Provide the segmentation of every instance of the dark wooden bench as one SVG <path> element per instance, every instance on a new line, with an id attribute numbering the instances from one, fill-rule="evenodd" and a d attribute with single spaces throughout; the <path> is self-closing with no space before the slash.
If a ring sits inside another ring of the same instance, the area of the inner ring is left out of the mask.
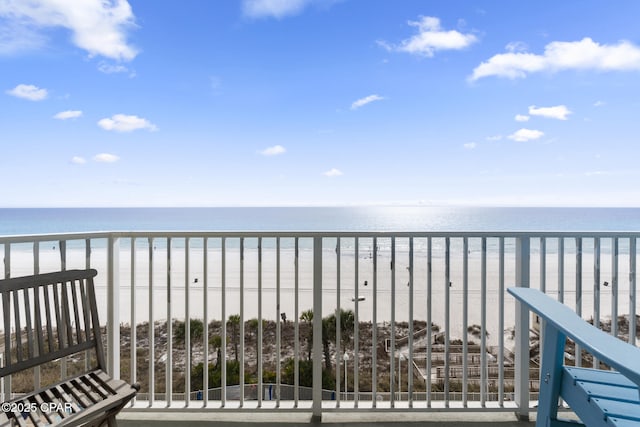
<path id="1" fill-rule="evenodd" d="M 54 383 L 11 400 L 3 401 L 0 416 L 0 426 L 28 426 L 32 425 L 87 426 L 115 425 L 115 416 L 136 394 L 138 387 L 113 379 L 107 374 L 97 310 L 93 279 L 98 272 L 92 270 L 75 270 L 0 280 L 0 293 L 2 305 L 3 361 L 3 365 L 0 369 L 0 377 L 7 381 L 20 372 L 28 372 L 34 368 L 47 366 L 61 358 L 66 365 L 66 358 L 79 361 L 69 366 L 75 373 L 59 381 L 59 374 Z"/>
<path id="2" fill-rule="evenodd" d="M 636 427 L 640 426 L 640 349 L 598 329 L 583 320 L 571 309 L 537 290 L 528 288 L 511 288 L 507 290 L 517 299 L 540 317 L 543 327 L 543 349 L 539 400 L 536 427 L 544 427 L 568 425 L 576 426 L 575 422 L 558 419 L 558 403 L 560 396 L 587 427 L 605 426 Z M 567 337 L 616 371 L 573 367 L 564 365 L 565 342 Z"/>

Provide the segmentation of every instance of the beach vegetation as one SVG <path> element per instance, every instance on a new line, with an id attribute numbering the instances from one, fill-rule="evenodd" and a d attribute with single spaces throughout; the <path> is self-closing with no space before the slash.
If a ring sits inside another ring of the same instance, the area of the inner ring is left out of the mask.
<path id="1" fill-rule="evenodd" d="M 308 360 L 299 360 L 298 365 L 299 385 L 305 387 L 312 387 L 313 379 L 313 362 Z M 292 385 L 294 384 L 295 362 L 295 358 L 288 358 L 283 362 L 282 379 L 282 383 Z M 328 390 L 335 389 L 335 378 L 330 370 L 326 369 L 323 369 L 322 374 L 322 388 Z"/>
<path id="2" fill-rule="evenodd" d="M 312 322 L 313 320 L 313 309 L 309 309 L 302 312 L 300 316 L 300 320 L 305 323 L 307 331 L 306 341 L 307 343 L 307 361 L 311 361 L 312 350 L 313 334 Z"/>
<path id="3" fill-rule="evenodd" d="M 240 365 L 238 361 L 234 360 L 228 360 L 226 363 L 226 385 L 238 385 L 240 382 Z M 217 363 L 216 364 L 210 363 L 208 365 L 208 382 L 210 388 L 217 388 L 221 387 L 222 379 L 222 373 L 221 364 Z M 203 375 L 204 367 L 203 363 L 199 363 L 192 368 L 191 373 L 191 391 L 202 390 L 203 386 Z M 251 383 L 251 375 L 245 371 L 245 377 L 244 384 Z"/>
<path id="4" fill-rule="evenodd" d="M 192 347 L 195 340 L 202 340 L 204 333 L 204 322 L 200 319 L 189 319 L 190 330 L 189 333 Z M 186 335 L 186 324 L 184 321 L 176 320 L 173 327 L 174 331 L 173 333 L 174 339 L 176 343 L 184 343 Z"/>
<path id="5" fill-rule="evenodd" d="M 230 336 L 232 344 L 233 344 L 234 348 L 235 361 L 238 362 L 238 349 L 240 336 L 239 338 L 240 314 L 235 314 L 229 316 L 227 323 L 227 328 L 231 328 L 231 332 Z"/>

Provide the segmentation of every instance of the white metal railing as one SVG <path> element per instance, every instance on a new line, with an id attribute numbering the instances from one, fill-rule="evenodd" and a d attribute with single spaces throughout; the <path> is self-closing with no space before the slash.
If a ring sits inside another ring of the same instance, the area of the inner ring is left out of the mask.
<path id="1" fill-rule="evenodd" d="M 533 286 L 553 295 L 602 328 L 608 319 L 611 333 L 636 345 L 637 325 L 636 269 L 638 232 L 464 232 L 103 232 L 0 237 L 4 250 L 4 278 L 71 268 L 98 268 L 97 293 L 101 301 L 100 316 L 106 322 L 108 366 L 114 378 L 125 372 L 130 381 L 144 383 L 133 409 L 186 407 L 211 409 L 310 409 L 316 417 L 326 410 L 416 410 L 447 409 L 513 410 L 525 418 L 537 396 L 538 372 L 530 358 L 530 316 L 505 295 L 505 286 Z M 218 366 L 211 375 L 216 384 L 210 383 L 207 364 Z M 11 393 L 11 381 L 4 382 L 4 393 Z M 615 321 L 624 314 L 628 322 Z M 584 357 L 575 357 L 578 366 Z"/>

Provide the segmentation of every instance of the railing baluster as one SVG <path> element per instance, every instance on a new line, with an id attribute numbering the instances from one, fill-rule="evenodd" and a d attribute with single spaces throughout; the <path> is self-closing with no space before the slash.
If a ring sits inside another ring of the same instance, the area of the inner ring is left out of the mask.
<path id="1" fill-rule="evenodd" d="M 445 281 L 444 285 L 445 303 L 444 350 L 445 348 L 444 361 L 444 391 L 445 407 L 449 408 L 450 402 L 450 371 L 450 363 L 449 359 L 450 353 L 450 289 L 451 285 L 450 268 L 450 237 L 445 237 Z"/>
<path id="2" fill-rule="evenodd" d="M 373 298 L 372 305 L 372 346 L 373 344 L 372 354 L 372 407 L 375 408 L 377 403 L 377 344 L 378 340 L 377 333 L 377 287 L 378 283 L 377 262 L 378 251 L 377 244 L 377 238 L 373 237 L 373 250 L 372 255 L 373 259 L 372 298 Z"/>
<path id="3" fill-rule="evenodd" d="M 148 241 L 149 248 L 148 263 L 148 298 L 149 320 L 148 328 L 149 346 L 149 368 L 148 372 L 149 378 L 149 406 L 150 408 L 155 400 L 155 338 L 154 315 L 153 285 L 154 243 L 153 238 L 149 238 Z"/>
<path id="4" fill-rule="evenodd" d="M 4 246 L 4 278 L 7 279 L 11 277 L 11 244 L 9 243 L 5 243 Z"/>
<path id="5" fill-rule="evenodd" d="M 611 256 L 612 268 L 612 278 L 611 289 L 612 293 L 611 298 L 611 334 L 614 336 L 618 336 L 618 286 L 619 264 L 619 241 L 617 237 L 613 237 L 612 240 L 612 252 Z"/>
<path id="6" fill-rule="evenodd" d="M 120 308 L 119 304 L 120 288 L 120 268 L 119 264 L 120 246 L 120 240 L 116 237 L 111 237 L 108 242 L 108 246 L 107 309 L 107 362 L 108 372 L 113 379 L 120 379 L 120 324 L 119 320 Z M 64 258 L 66 264 L 66 243 L 60 248 L 61 253 L 65 253 Z M 66 370 L 66 362 L 62 364 Z"/>
<path id="7" fill-rule="evenodd" d="M 34 275 L 40 274 L 40 251 L 39 242 L 33 242 L 33 269 Z M 36 366 L 33 370 L 34 376 L 34 390 L 40 389 L 41 385 L 41 373 L 40 366 Z M 87 351 L 85 359 L 85 369 L 88 369 L 88 361 L 89 354 Z M 36 288 L 36 292 L 35 301 L 36 307 L 39 307 L 39 299 Z M 36 322 L 39 328 L 36 332 L 41 335 L 42 333 L 42 327 L 40 323 Z M 37 356 L 44 346 L 37 346 Z"/>
<path id="8" fill-rule="evenodd" d="M 468 326 L 468 295 L 469 291 L 468 274 L 468 258 L 469 248 L 468 237 L 463 237 L 463 252 L 462 256 L 463 268 L 462 286 L 463 290 L 462 313 L 462 332 L 461 330 L 463 347 L 462 364 L 463 364 L 462 395 L 463 406 L 467 408 L 468 402 L 468 334 L 467 330 Z M 430 372 L 427 373 L 430 377 Z"/>
<path id="9" fill-rule="evenodd" d="M 481 377 L 480 382 L 481 386 L 480 393 L 481 406 L 486 407 L 486 402 L 488 390 L 488 379 L 487 372 L 488 368 L 487 361 L 487 345 L 486 341 L 487 331 L 487 252 L 487 241 L 485 236 L 481 240 L 481 294 L 481 355 L 480 359 L 481 369 L 480 373 Z"/>
<path id="10" fill-rule="evenodd" d="M 558 241 L 558 288 L 557 286 L 558 300 L 560 302 L 564 302 L 564 238 L 559 236 Z"/>
<path id="11" fill-rule="evenodd" d="M 282 314 L 281 307 L 281 241 L 279 236 L 276 239 L 276 395 L 276 408 L 280 407 L 281 395 L 281 318 Z"/>
<path id="12" fill-rule="evenodd" d="M 576 261 L 575 274 L 575 298 L 576 312 L 580 317 L 582 314 L 582 246 L 582 237 L 575 237 L 575 243 L 576 247 L 575 252 Z M 576 342 L 575 347 L 575 362 L 576 366 L 581 367 L 582 365 L 582 353 L 581 348 Z"/>
<path id="13" fill-rule="evenodd" d="M 130 243 L 130 291 L 131 295 L 130 300 L 130 383 L 133 384 L 137 382 L 137 352 L 136 309 L 136 239 L 131 236 Z M 134 397 L 131 402 L 131 406 L 135 405 L 136 397 Z M 89 239 L 86 244 L 89 245 Z"/>
<path id="14" fill-rule="evenodd" d="M 91 239 L 87 238 L 85 241 L 85 268 L 87 269 L 91 268 L 91 256 L 92 252 L 91 247 Z M 91 357 L 89 352 L 85 352 L 85 370 L 89 370 L 90 365 L 91 361 L 90 359 Z M 135 370 L 135 361 L 131 368 L 132 374 Z M 131 405 L 135 404 L 136 398 L 135 396 L 131 401 Z M 39 376 L 39 367 L 35 369 L 37 372 L 36 376 Z M 132 321 L 132 327 L 134 324 L 132 319 Z M 88 332 L 89 328 L 85 328 Z M 134 342 L 133 338 L 130 342 Z"/>
<path id="15" fill-rule="evenodd" d="M 343 361 L 343 355 L 341 351 L 341 343 L 342 339 L 341 332 L 342 327 L 341 322 L 341 305 L 340 301 L 341 297 L 341 241 L 340 237 L 337 237 L 335 250 L 336 258 L 336 340 L 336 407 L 340 407 L 341 397 L 341 368 L 343 362 L 344 364 L 344 371 L 347 371 L 346 361 Z M 344 384 L 345 398 L 346 401 L 347 384 Z M 344 353 L 346 354 L 346 347 L 345 345 Z"/>
<path id="16" fill-rule="evenodd" d="M 518 406 L 516 414 L 520 420 L 529 420 L 529 414 L 529 311 L 517 301 L 515 315 L 515 336 L 516 340 L 515 345 L 515 400 Z M 523 287 L 530 287 L 530 241 L 528 237 L 516 237 L 516 286 Z"/>
<path id="17" fill-rule="evenodd" d="M 240 237 L 240 278 L 239 289 L 240 305 L 239 309 L 240 313 L 239 336 L 240 343 L 239 368 L 239 407 L 243 408 L 245 397 L 245 359 L 245 333 L 244 300 L 244 260 L 245 254 L 244 250 L 245 246 L 245 242 L 244 237 Z"/>
<path id="18" fill-rule="evenodd" d="M 395 378 L 395 357 L 396 359 L 395 350 L 395 306 L 396 284 L 395 276 L 396 266 L 396 252 L 395 237 L 391 237 L 391 262 L 390 266 L 391 270 L 391 326 L 390 349 L 389 353 L 390 357 L 390 396 L 391 408 L 395 407 L 395 397 L 396 391 Z"/>
<path id="19" fill-rule="evenodd" d="M 299 240 L 296 236 L 294 246 L 295 253 L 294 264 L 294 340 L 294 407 L 297 408 L 299 403 L 299 356 L 300 351 L 299 334 L 299 292 L 300 294 L 299 285 Z"/>
<path id="20" fill-rule="evenodd" d="M 67 241 L 65 240 L 60 240 L 59 243 L 59 248 L 61 271 L 65 271 L 67 268 L 67 249 L 66 251 L 67 244 L 66 246 Z"/>
<path id="21" fill-rule="evenodd" d="M 431 408 L 432 400 L 432 384 L 431 379 L 432 363 L 431 359 L 432 355 L 432 342 L 433 338 L 432 313 L 432 237 L 428 237 L 427 240 L 427 329 L 427 344 L 426 367 L 426 374 L 427 406 Z"/>
<path id="22" fill-rule="evenodd" d="M 414 328 L 413 326 L 414 322 L 414 275 L 414 244 L 413 237 L 410 237 L 409 242 L 409 334 L 408 338 L 409 352 L 407 367 L 407 387 L 409 404 L 409 408 L 413 407 L 413 368 Z"/>
<path id="23" fill-rule="evenodd" d="M 632 345 L 636 345 L 637 324 L 636 319 L 636 311 L 637 295 L 636 291 L 637 275 L 636 271 L 637 245 L 636 237 L 630 237 L 629 250 L 629 326 L 629 341 Z"/>
<path id="24" fill-rule="evenodd" d="M 323 269 L 323 237 L 313 237 L 313 309 L 314 313 L 313 322 L 313 371 L 312 394 L 312 419 L 315 423 L 321 420 L 322 412 L 322 297 L 323 285 L 322 281 Z M 357 358 L 357 354 L 353 357 Z"/>
<path id="25" fill-rule="evenodd" d="M 594 300 L 593 323 L 596 328 L 600 328 L 600 314 L 601 294 L 601 290 L 600 286 L 601 276 L 600 261 L 601 253 L 600 238 L 596 237 L 594 240 L 594 291 L 593 289 L 594 296 Z M 597 368 L 599 365 L 598 359 L 594 356 L 593 361 L 593 367 Z"/>
<path id="26" fill-rule="evenodd" d="M 184 325 L 185 337 L 184 335 L 186 357 L 185 358 L 185 407 L 188 407 L 190 401 L 191 383 L 191 344 L 190 305 L 190 240 L 187 236 L 185 239 L 185 272 L 184 276 L 185 286 L 185 312 Z M 204 364 L 204 370 L 206 373 L 206 364 Z"/>
<path id="27" fill-rule="evenodd" d="M 354 408 L 358 408 L 359 378 L 359 297 L 358 293 L 359 285 L 359 278 L 358 274 L 359 262 L 359 240 L 356 236 L 354 240 L 354 355 L 353 359 L 354 361 L 353 365 L 354 391 Z"/>
<path id="28" fill-rule="evenodd" d="M 166 270 L 167 290 L 166 302 L 167 316 L 166 324 L 167 334 L 166 370 L 165 383 L 165 396 L 166 406 L 170 407 L 172 403 L 173 389 L 173 337 L 172 312 L 171 295 L 172 289 L 171 274 L 172 270 L 171 266 L 172 246 L 172 239 L 169 237 L 166 244 L 167 248 Z"/>
<path id="29" fill-rule="evenodd" d="M 205 236 L 203 239 L 203 276 L 202 280 L 203 294 L 203 404 L 203 408 L 206 408 L 209 400 L 209 384 L 208 380 L 209 364 L 209 333 L 208 294 L 209 262 L 208 264 L 209 243 L 209 239 Z M 222 327 L 224 327 L 224 319 L 222 319 Z"/>
<path id="30" fill-rule="evenodd" d="M 227 394 L 227 352 L 226 348 L 227 338 L 226 295 L 226 237 L 222 237 L 221 242 L 221 295 L 220 299 L 221 305 L 221 324 L 222 334 L 221 341 L 221 360 L 218 362 L 222 365 L 221 376 L 221 407 L 226 406 Z"/>
<path id="31" fill-rule="evenodd" d="M 498 326 L 498 331 L 504 331 L 505 329 L 504 319 L 505 311 L 505 267 L 504 263 L 505 257 L 505 250 L 504 237 L 499 237 L 499 284 L 498 295 L 499 303 Z M 497 360 L 499 368 L 498 389 L 498 396 L 499 404 L 502 408 L 504 405 L 504 381 L 505 377 L 504 372 L 504 356 L 505 352 L 504 343 L 504 333 L 498 333 L 498 356 Z M 541 254 L 543 250 L 541 246 Z"/>
<path id="32" fill-rule="evenodd" d="M 263 296 L 262 291 L 262 276 L 263 272 L 262 249 L 262 239 L 260 236 L 258 239 L 258 294 L 257 301 L 258 309 L 257 344 L 256 348 L 257 360 L 258 383 L 257 388 L 258 407 L 261 407 L 263 398 L 262 394 L 263 384 L 263 354 L 262 350 L 263 346 L 262 309 L 262 300 Z"/>
<path id="33" fill-rule="evenodd" d="M 108 337 L 107 346 L 108 352 L 107 361 L 109 361 L 109 355 L 115 358 L 116 351 L 111 349 L 119 349 L 119 340 L 117 341 L 110 339 L 115 332 L 117 323 L 108 318 L 107 323 L 107 331 Z M 65 271 L 67 268 L 67 261 L 66 240 L 59 240 L 59 248 L 61 271 Z M 67 367 L 68 357 L 65 356 L 60 359 L 61 378 L 67 378 Z M 108 292 L 108 302 L 111 302 L 111 295 L 116 295 L 115 288 L 111 288 Z M 109 373 L 113 373 L 115 369 L 115 365 L 111 366 L 109 364 Z M 112 277 L 117 273 L 113 269 L 111 273 Z M 112 313 L 110 309 L 108 313 Z M 119 333 L 119 326 L 118 329 L 118 335 Z M 118 376 L 113 378 L 119 378 Z"/>
<path id="34" fill-rule="evenodd" d="M 91 239 L 87 238 L 86 240 L 85 238 L 85 268 L 87 269 L 91 268 L 91 258 L 92 252 L 91 243 Z"/>
<path id="35" fill-rule="evenodd" d="M 541 237 L 540 240 L 540 291 L 546 293 L 546 247 L 547 237 Z M 540 335 L 538 341 L 539 345 L 539 349 L 538 354 L 541 355 L 543 354 L 544 344 L 543 339 L 544 329 L 540 323 L 539 327 Z M 540 381 L 540 375 L 539 374 L 535 380 Z"/>

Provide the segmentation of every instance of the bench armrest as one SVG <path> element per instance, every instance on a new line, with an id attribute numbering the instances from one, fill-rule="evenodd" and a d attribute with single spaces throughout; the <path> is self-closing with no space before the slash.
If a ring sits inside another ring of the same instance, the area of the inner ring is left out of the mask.
<path id="1" fill-rule="evenodd" d="M 605 363 L 612 367 L 639 386 L 640 386 L 640 349 L 598 329 L 586 322 L 567 306 L 557 301 L 536 289 L 528 288 L 513 287 L 508 289 L 509 293 L 535 313 L 563 334 L 570 338 Z"/>

